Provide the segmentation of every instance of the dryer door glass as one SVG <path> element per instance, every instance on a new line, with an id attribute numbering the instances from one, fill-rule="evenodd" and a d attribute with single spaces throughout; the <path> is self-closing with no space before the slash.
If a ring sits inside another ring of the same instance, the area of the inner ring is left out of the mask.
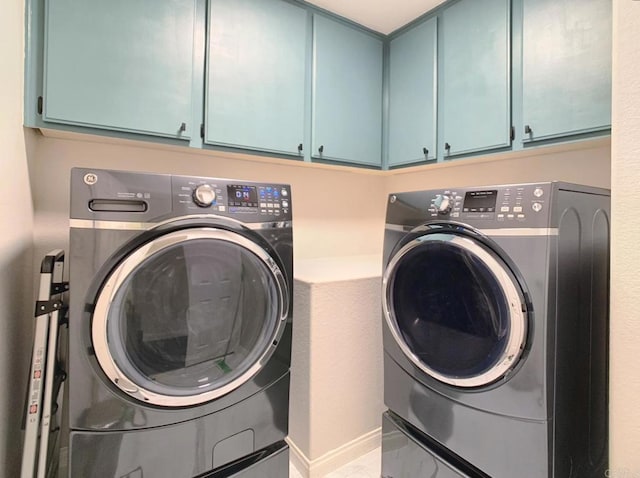
<path id="1" fill-rule="evenodd" d="M 392 260 L 385 275 L 385 309 L 388 323 L 394 336 L 407 356 L 425 372 L 441 381 L 455 386 L 474 387 L 488 384 L 503 376 L 516 362 L 524 346 L 527 322 L 518 285 L 506 266 L 494 253 L 471 238 L 454 234 L 432 233 L 423 236 L 406 245 Z"/>
<path id="2" fill-rule="evenodd" d="M 268 358 L 277 344 L 288 309 L 286 286 L 280 270 L 270 256 L 252 241 L 232 232 L 213 229 L 194 229 L 170 233 L 144 245 L 126 258 L 109 277 L 97 302 L 92 332 L 97 357 L 103 369 L 116 385 L 136 398 L 160 405 L 192 405 L 213 399 L 236 388 L 251 378 Z"/>

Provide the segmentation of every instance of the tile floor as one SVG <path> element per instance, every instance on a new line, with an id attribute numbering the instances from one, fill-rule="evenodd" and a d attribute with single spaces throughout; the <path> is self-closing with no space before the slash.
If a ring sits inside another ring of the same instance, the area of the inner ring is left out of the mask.
<path id="1" fill-rule="evenodd" d="M 377 448 L 340 468 L 328 474 L 323 478 L 379 478 L 381 474 L 381 449 Z M 290 464 L 290 478 L 302 478 L 302 476 L 294 466 Z"/>

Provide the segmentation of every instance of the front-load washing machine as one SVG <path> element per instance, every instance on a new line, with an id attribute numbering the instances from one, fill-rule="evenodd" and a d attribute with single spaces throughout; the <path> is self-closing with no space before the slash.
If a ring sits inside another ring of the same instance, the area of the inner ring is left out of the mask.
<path id="1" fill-rule="evenodd" d="M 388 203 L 384 244 L 383 302 L 384 396 L 388 410 L 383 417 L 383 477 L 595 478 L 604 476 L 608 461 L 608 339 L 610 198 L 607 190 L 556 182 L 500 186 L 461 188 L 390 194 Z"/>
<path id="2" fill-rule="evenodd" d="M 204 477 L 281 478 L 289 475 L 287 444 L 292 312 L 292 227 L 291 190 L 289 185 L 208 178 L 85 169 L 71 170 L 69 341 L 66 362 L 68 377 L 66 407 L 67 462 L 69 478 L 179 478 Z"/>

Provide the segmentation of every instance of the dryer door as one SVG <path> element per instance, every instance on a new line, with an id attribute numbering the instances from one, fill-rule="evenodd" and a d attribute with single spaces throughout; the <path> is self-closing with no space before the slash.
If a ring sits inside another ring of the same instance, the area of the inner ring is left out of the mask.
<path id="1" fill-rule="evenodd" d="M 408 242 L 392 257 L 383 277 L 383 306 L 385 318 L 391 333 L 406 356 L 423 372 L 444 383 L 459 387 L 479 387 L 492 383 L 506 375 L 516 364 L 525 346 L 527 330 L 527 317 L 524 296 L 517 281 L 509 268 L 494 251 L 469 235 L 435 229 Z"/>
<path id="2" fill-rule="evenodd" d="M 115 267 L 102 286 L 97 299 L 91 327 L 93 345 L 98 362 L 108 377 L 120 390 L 141 401 L 162 406 L 189 406 L 212 400 L 237 388 L 256 374 L 271 356 L 284 329 L 288 310 L 289 294 L 283 273 L 270 255 L 256 243 L 237 233 L 215 228 L 205 227 L 179 230 L 162 235 L 136 249 Z"/>

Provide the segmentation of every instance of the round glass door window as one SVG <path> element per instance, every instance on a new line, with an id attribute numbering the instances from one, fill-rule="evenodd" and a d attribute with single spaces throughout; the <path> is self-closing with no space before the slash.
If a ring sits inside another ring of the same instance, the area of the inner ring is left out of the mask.
<path id="1" fill-rule="evenodd" d="M 431 233 L 420 237 L 405 245 L 391 260 L 384 277 L 383 305 L 386 319 L 392 334 L 407 357 L 424 372 L 442 382 L 459 387 L 477 387 L 491 383 L 503 376 L 517 363 L 525 344 L 527 321 L 520 289 L 506 265 L 494 254 L 471 238 L 457 234 Z"/>
<path id="2" fill-rule="evenodd" d="M 288 294 L 283 274 L 271 257 L 254 242 L 236 233 L 212 228 L 182 230 L 164 235 L 140 247 L 116 267 L 103 286 L 97 301 L 92 324 L 92 339 L 99 364 L 115 385 L 133 397 L 152 404 L 168 406 L 186 406 L 206 402 L 229 392 L 247 381 L 262 367 L 273 351 L 282 332 L 288 308 Z"/>

